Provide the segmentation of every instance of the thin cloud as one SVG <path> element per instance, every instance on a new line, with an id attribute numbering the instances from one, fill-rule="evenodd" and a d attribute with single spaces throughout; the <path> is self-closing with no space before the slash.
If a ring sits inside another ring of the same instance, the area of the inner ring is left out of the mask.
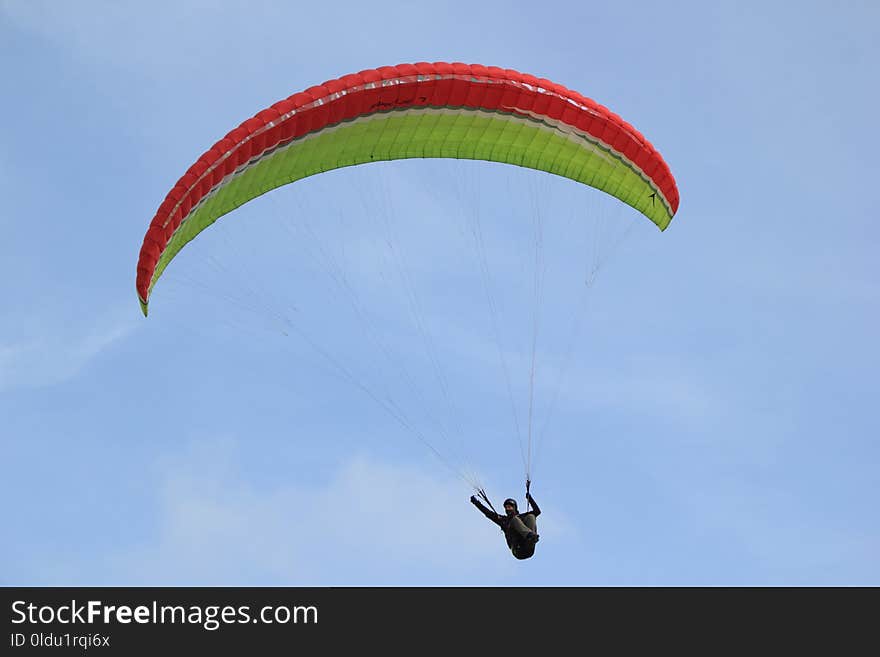
<path id="1" fill-rule="evenodd" d="M 341 465 L 328 481 L 309 486 L 292 480 L 289 484 L 261 486 L 259 482 L 246 479 L 236 465 L 234 441 L 224 440 L 196 445 L 170 468 L 159 490 L 159 515 L 156 540 L 111 558 L 114 584 L 230 584 L 347 585 L 454 582 L 468 583 L 513 578 L 518 573 L 498 531 L 469 506 L 460 482 L 442 478 L 409 465 L 384 463 L 365 456 L 356 456 Z M 563 518 L 547 526 L 556 537 L 569 531 Z"/>
<path id="2" fill-rule="evenodd" d="M 119 314 L 99 316 L 99 320 L 87 327 L 81 328 L 71 327 L 64 322 L 47 319 L 39 324 L 44 327 L 39 334 L 23 339 L 0 342 L 0 392 L 18 388 L 35 388 L 54 385 L 73 379 L 94 359 L 110 346 L 126 336 L 136 326 L 131 319 L 120 319 L 125 315 Z"/>

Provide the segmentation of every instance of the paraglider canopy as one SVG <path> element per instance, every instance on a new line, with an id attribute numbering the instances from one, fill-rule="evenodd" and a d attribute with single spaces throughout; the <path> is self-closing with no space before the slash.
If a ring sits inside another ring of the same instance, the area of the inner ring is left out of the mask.
<path id="1" fill-rule="evenodd" d="M 410 158 L 465 158 L 512 164 L 556 174 L 602 190 L 636 209 L 664 230 L 678 209 L 679 195 L 673 176 L 660 154 L 636 129 L 608 109 L 561 85 L 508 69 L 458 63 L 417 63 L 371 69 L 332 80 L 281 100 L 238 126 L 202 155 L 177 182 L 160 205 L 145 236 L 138 261 L 136 289 L 145 316 L 152 289 L 171 259 L 192 239 L 220 217 L 256 197 L 282 185 L 332 169 L 377 161 Z"/>

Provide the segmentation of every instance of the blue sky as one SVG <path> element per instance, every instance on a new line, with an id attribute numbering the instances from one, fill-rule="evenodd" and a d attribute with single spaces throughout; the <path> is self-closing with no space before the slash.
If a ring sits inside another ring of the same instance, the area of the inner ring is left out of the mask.
<path id="1" fill-rule="evenodd" d="M 878 353 L 876 178 L 878 91 L 875 3 L 748 3 L 455 3 L 374 3 L 53 2 L 1 0 L 0 71 L 4 84 L 0 154 L 0 281 L 0 492 L 4 501 L 0 577 L 3 584 L 432 584 L 443 585 L 880 584 Z M 279 190 L 224 219 L 182 253 L 157 288 L 149 320 L 141 317 L 134 291 L 135 262 L 145 228 L 165 193 L 196 157 L 237 123 L 282 97 L 332 77 L 370 67 L 423 59 L 503 65 L 553 79 L 606 104 L 646 134 L 669 162 L 681 188 L 681 210 L 665 234 L 571 182 L 491 164 L 414 161 L 335 172 Z M 279 310 L 376 394 L 396 400 L 431 444 L 441 445 L 435 419 L 457 428 L 467 458 L 495 498 L 521 494 L 522 468 L 498 349 L 508 354 L 518 417 L 527 411 L 528 273 L 535 200 L 547 231 L 548 276 L 542 313 L 535 400 L 539 418 L 558 397 L 535 473 L 535 495 L 543 509 L 538 557 L 520 564 L 507 555 L 500 534 L 466 503 L 471 490 L 362 390 L 341 378 L 313 346 L 271 318 Z M 596 224 L 610 231 L 572 358 L 563 347 L 585 270 L 569 234 L 587 239 Z M 465 230 L 475 211 L 485 229 L 503 338 L 494 341 L 478 265 Z M 414 332 L 401 267 L 412 282 L 448 392 L 425 354 L 426 340 Z M 330 276 L 344 271 L 359 301 L 349 304 Z M 255 290 L 269 301 L 255 314 L 238 307 Z M 371 325 L 356 322 L 358 303 L 369 309 Z M 320 264 L 327 247 L 340 268 Z M 374 347 L 393 344 L 390 358 Z"/>

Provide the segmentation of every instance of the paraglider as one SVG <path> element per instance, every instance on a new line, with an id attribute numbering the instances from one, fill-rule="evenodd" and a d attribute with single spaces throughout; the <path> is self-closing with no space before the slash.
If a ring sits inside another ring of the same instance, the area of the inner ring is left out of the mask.
<path id="1" fill-rule="evenodd" d="M 531 495 L 529 489 L 530 482 L 527 482 L 526 498 L 529 506 L 524 513 L 519 513 L 517 502 L 514 498 L 507 498 L 503 504 L 504 514 L 497 513 L 493 508 L 488 508 L 480 502 L 477 496 L 471 496 L 470 501 L 475 506 L 490 520 L 499 526 L 504 535 L 508 546 L 513 556 L 520 561 L 534 556 L 535 546 L 539 539 L 536 520 L 541 511 Z M 484 498 L 490 507 L 492 506 L 483 490 L 479 492 L 480 496 Z"/>
<path id="2" fill-rule="evenodd" d="M 456 158 L 510 164 L 558 175 L 604 192 L 631 207 L 665 231 L 679 207 L 679 194 L 674 178 L 662 156 L 640 132 L 613 112 L 580 94 L 548 80 L 502 68 L 458 63 L 422 63 L 368 69 L 323 83 L 279 101 L 239 125 L 200 156 L 164 197 L 146 232 L 137 264 L 136 291 L 145 316 L 157 281 L 181 249 L 223 215 L 276 188 L 333 169 L 383 161 L 416 158 Z M 536 519 L 541 512 L 526 488 L 530 509 L 521 514 L 511 498 L 502 516 L 472 497 L 471 501 L 503 530 L 512 553 L 518 560 L 532 557 L 538 537 Z M 524 458 L 527 483 L 530 476 L 532 409 L 537 323 L 533 337 L 529 411 L 529 459 Z M 384 400 L 366 390 L 376 401 L 388 409 Z M 474 487 L 491 507 L 482 488 Z M 439 456 L 438 451 L 421 436 L 422 441 Z"/>

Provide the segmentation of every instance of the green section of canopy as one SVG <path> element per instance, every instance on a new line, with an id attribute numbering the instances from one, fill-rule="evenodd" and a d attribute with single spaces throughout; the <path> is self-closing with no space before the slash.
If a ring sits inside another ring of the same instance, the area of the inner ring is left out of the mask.
<path id="1" fill-rule="evenodd" d="M 490 111 L 457 109 L 407 109 L 369 115 L 306 135 L 252 162 L 215 189 L 184 221 L 169 241 L 156 266 L 150 290 L 174 256 L 192 239 L 220 217 L 258 196 L 278 187 L 332 169 L 378 161 L 412 158 L 450 158 L 484 160 L 512 164 L 556 174 L 589 185 L 612 195 L 644 214 L 662 230 L 668 226 L 671 215 L 650 183 L 618 155 L 580 135 L 564 132 L 543 121 Z"/>

